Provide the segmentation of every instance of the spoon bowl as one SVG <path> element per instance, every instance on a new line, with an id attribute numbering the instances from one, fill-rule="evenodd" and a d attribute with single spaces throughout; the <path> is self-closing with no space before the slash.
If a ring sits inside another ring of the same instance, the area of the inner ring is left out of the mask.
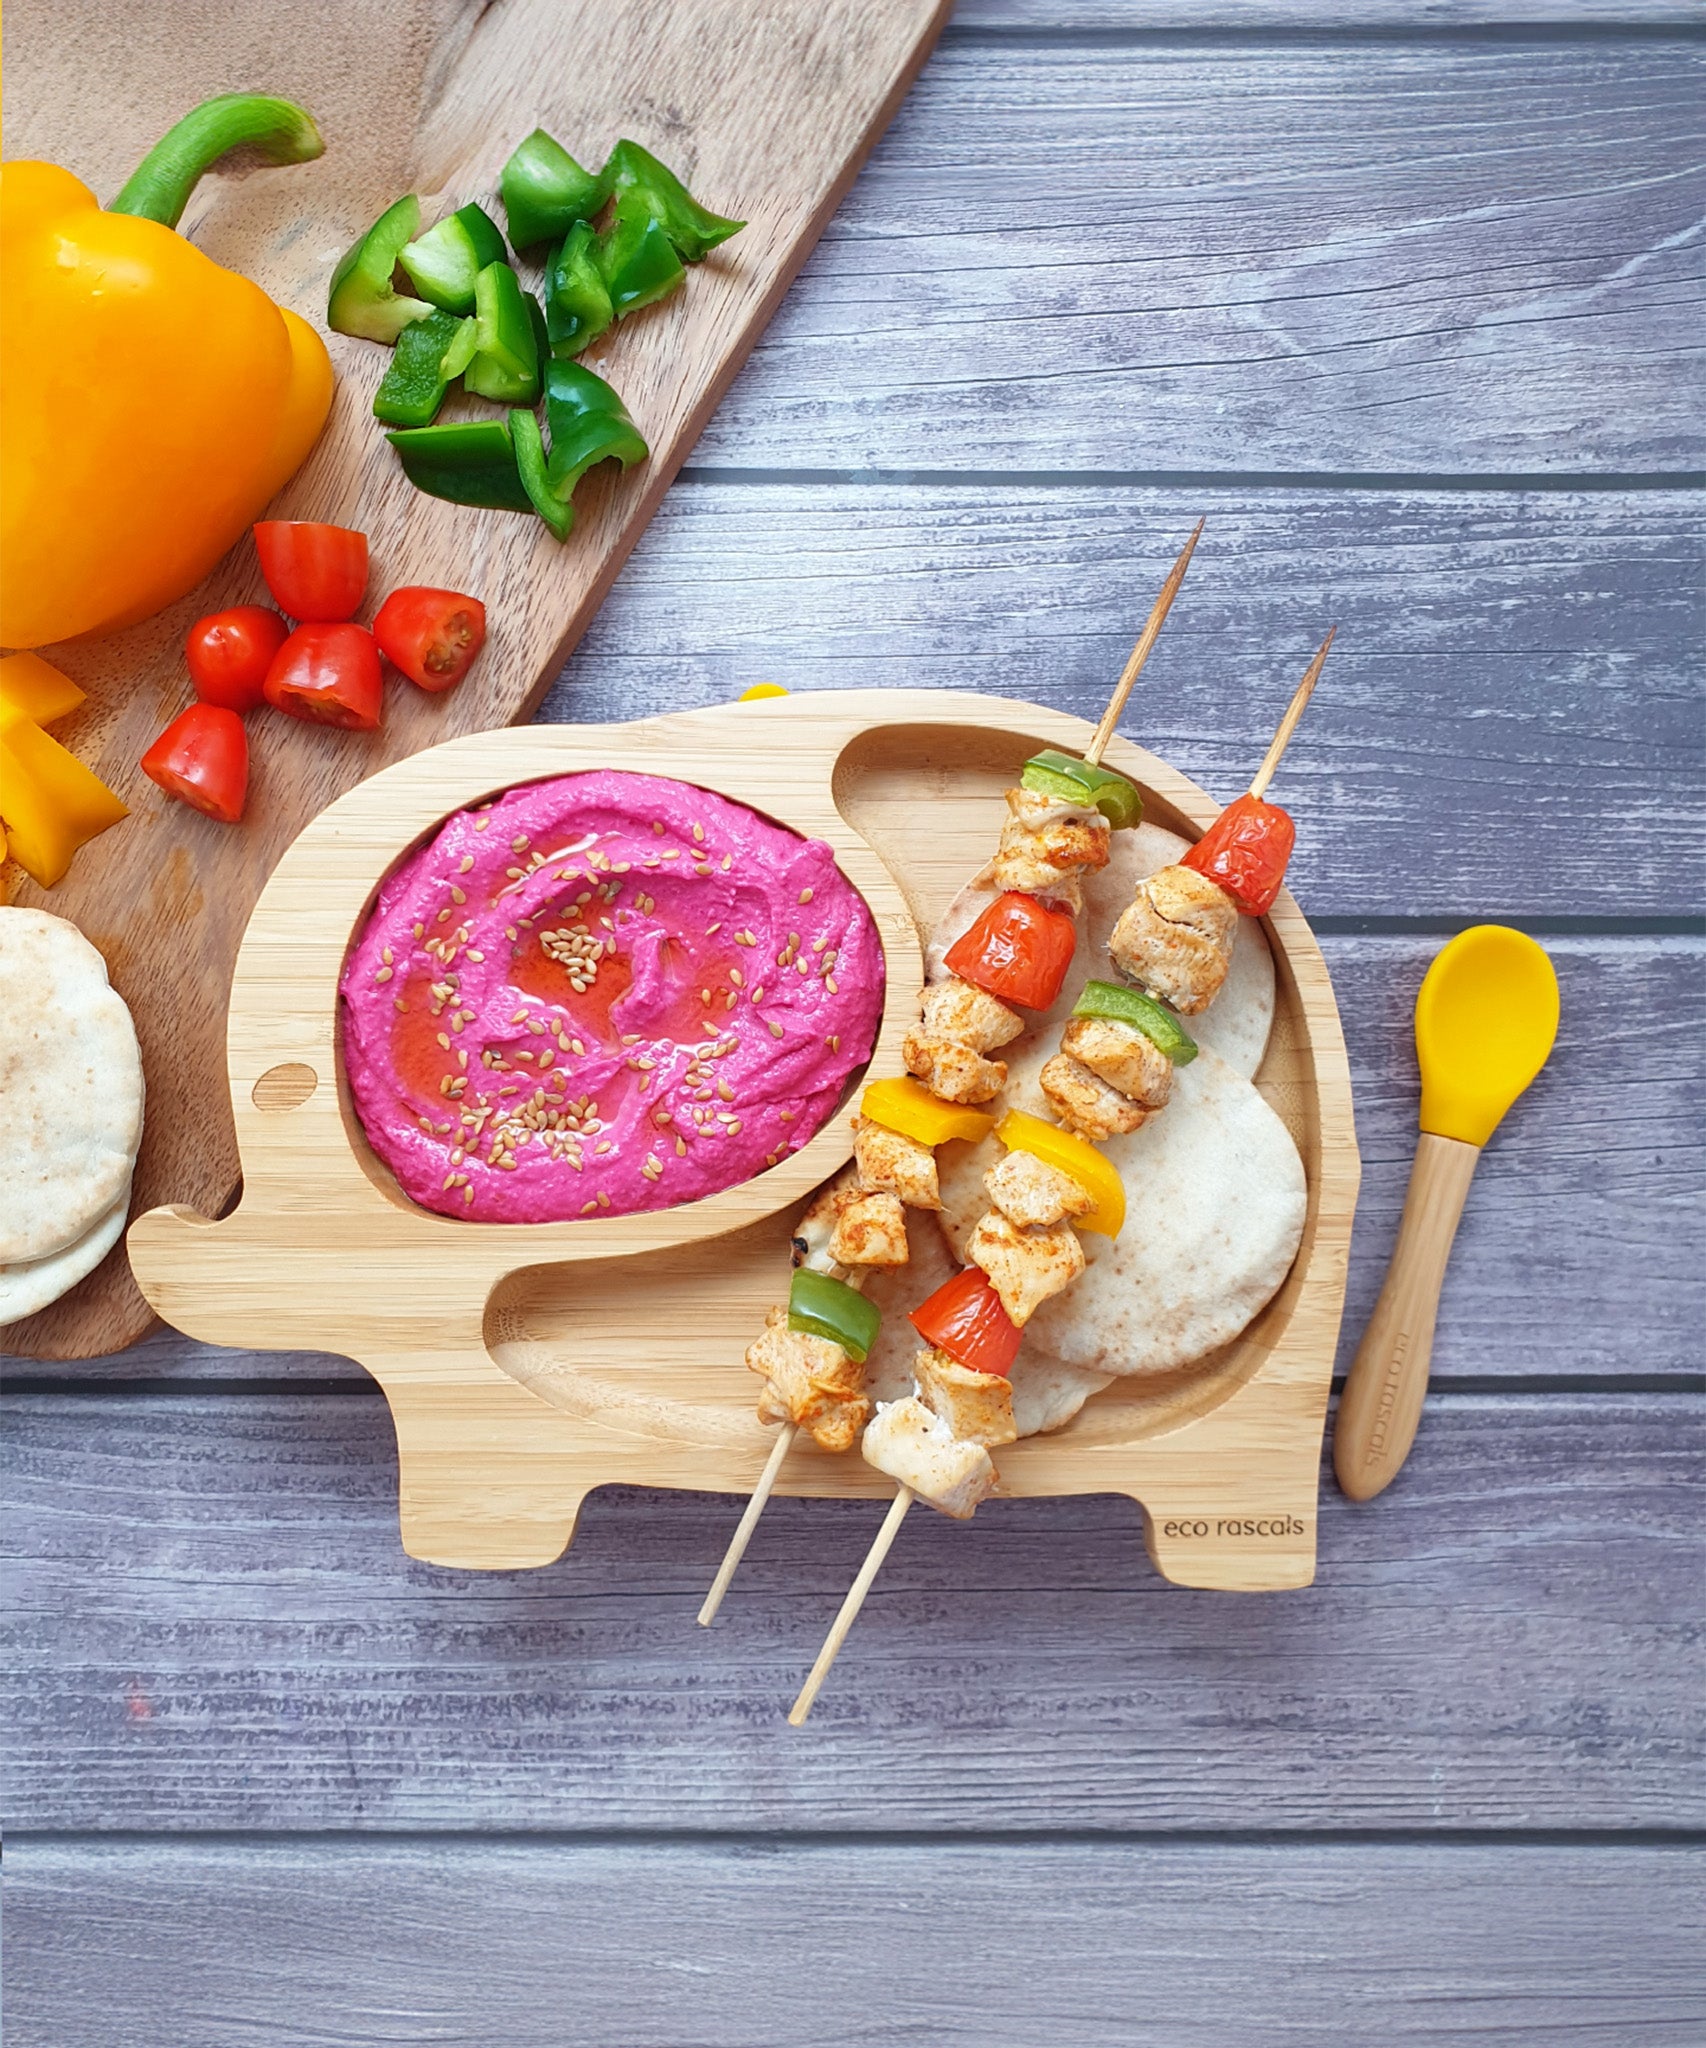
<path id="1" fill-rule="evenodd" d="M 1485 1145 L 1511 1105 L 1533 1081 L 1553 1049 L 1559 1018 L 1558 984 L 1549 956 L 1532 938 L 1510 928 L 1491 924 L 1472 927 L 1451 940 L 1431 964 L 1419 991 L 1415 1016 L 1415 1037 L 1422 1082 L 1421 1131 L 1479 1147 Z"/>

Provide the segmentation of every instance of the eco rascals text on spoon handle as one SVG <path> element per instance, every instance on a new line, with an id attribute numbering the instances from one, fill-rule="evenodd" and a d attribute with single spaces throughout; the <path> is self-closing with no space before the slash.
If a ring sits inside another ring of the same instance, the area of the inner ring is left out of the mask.
<path id="1" fill-rule="evenodd" d="M 1342 1490 L 1354 1500 L 1368 1500 L 1386 1488 L 1403 1464 L 1416 1434 L 1428 1380 L 1435 1323 L 1447 1263 L 1481 1148 L 1425 1132 L 1420 1137 L 1396 1243 L 1383 1288 L 1352 1365 L 1338 1412 L 1334 1441 L 1334 1467 Z"/>

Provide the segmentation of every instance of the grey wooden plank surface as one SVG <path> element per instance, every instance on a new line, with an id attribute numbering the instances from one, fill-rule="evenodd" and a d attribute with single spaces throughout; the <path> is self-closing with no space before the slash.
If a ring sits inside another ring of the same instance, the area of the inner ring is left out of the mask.
<path id="1" fill-rule="evenodd" d="M 1427 2048 L 1473 2040 L 1515 2048 L 1693 2048 L 1706 2025 L 1697 1933 L 1698 1867 L 1674 1850 L 1626 1847 L 1586 1858 L 1575 1848 L 1085 1845 L 1049 1847 L 845 1846 L 331 1844 L 28 1844 L 9 1852 L 9 2036 L 14 2048 L 159 2048 L 167 2014 L 173 2048 L 374 2048 L 397 2043 L 494 2048 L 820 2048 L 820 2044 L 961 2043 L 1003 2048 L 1069 2041 L 1084 2048 Z"/>
<path id="2" fill-rule="evenodd" d="M 1695 794 L 1703 737 L 1699 649 L 1706 640 L 1706 496 L 1686 492 L 1488 494 L 1418 490 L 1115 488 L 1088 483 L 1049 490 L 980 487 L 682 487 L 673 492 L 544 708 L 547 718 L 599 721 L 727 699 L 758 677 L 799 688 L 904 685 L 992 690 L 1098 717 L 1160 578 L 1199 514 L 1210 520 L 1184 590 L 1145 674 L 1124 729 L 1225 799 L 1244 786 L 1294 682 L 1330 622 L 1341 636 L 1277 791 L 1301 820 L 1293 886 L 1311 916 L 1660 916 L 1699 912 L 1704 827 Z"/>
<path id="3" fill-rule="evenodd" d="M 1699 1275 L 1706 1266 L 1706 1217 L 1696 1140 L 1706 1108 L 1706 942 L 1680 937 L 1553 936 L 1547 942 L 1560 974 L 1563 1012 L 1559 1044 L 1548 1068 L 1505 1124 L 1482 1164 L 1453 1258 L 1434 1361 L 1440 1380 L 1565 1375 L 1696 1375 L 1700 1368 Z M 1347 1034 L 1364 1168 L 1340 1361 L 1347 1365 L 1376 1294 L 1396 1230 L 1414 1149 L 1418 1096 L 1411 1023 L 1415 991 L 1441 936 L 1329 934 L 1323 941 Z M 110 1383 L 140 1378 L 361 1378 L 349 1361 L 313 1355 L 231 1352 L 161 1329 L 119 1357 L 60 1366 L 25 1363 L 30 1379 Z M 1583 1144 L 1592 1145 L 1596 1171 L 1582 1174 Z"/>
<path id="4" fill-rule="evenodd" d="M 810 462 L 838 468 L 1489 473 L 1641 472 L 1699 467 L 1704 439 L 1690 384 L 1701 353 L 1698 144 L 1706 50 L 1692 40 L 1155 42 L 1140 48 L 971 37 L 944 42 L 703 438 L 696 462 L 749 468 Z"/>
<path id="5" fill-rule="evenodd" d="M 1623 34 L 1648 26 L 1677 30 L 1701 27 L 1700 0 L 1309 0 L 1306 6 L 1275 7 L 1274 0 L 957 0 L 949 34 L 1001 33 L 1048 34 L 1065 39 L 1088 33 L 1238 32 L 1299 37 L 1342 30 L 1444 35 L 1493 27 L 1536 36 L 1598 29 Z"/>
<path id="6" fill-rule="evenodd" d="M 692 1620 L 735 1513 L 728 1498 L 609 1491 L 592 1496 L 575 1547 L 553 1567 L 522 1574 L 447 1573 L 406 1560 L 398 1546 L 389 1416 L 376 1398 L 187 1396 L 19 1399 L 5 1450 L 12 1619 L 5 1662 L 6 1811 L 17 1828 L 740 1829 L 775 1831 L 1672 1828 L 1698 1824 L 1701 1402 L 1684 1397 L 1439 1398 L 1401 1481 L 1361 1511 L 1324 1491 L 1319 1583 L 1295 1594 L 1238 1598 L 1167 1587 L 1146 1564 L 1135 1507 L 1114 1498 L 989 1505 L 969 1527 L 911 1517 L 805 1733 L 782 1716 L 880 1515 L 867 1503 L 774 1502 L 715 1630 Z"/>

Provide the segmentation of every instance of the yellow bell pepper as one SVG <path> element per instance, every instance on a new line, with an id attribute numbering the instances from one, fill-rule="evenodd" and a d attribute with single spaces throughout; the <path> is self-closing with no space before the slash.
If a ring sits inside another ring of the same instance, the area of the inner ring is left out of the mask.
<path id="1" fill-rule="evenodd" d="M 994 1128 L 994 1118 L 975 1109 L 943 1102 L 910 1076 L 872 1082 L 864 1091 L 859 1110 L 866 1117 L 932 1148 L 954 1137 L 976 1143 Z"/>
<path id="2" fill-rule="evenodd" d="M 204 103 L 167 134 L 106 211 L 79 179 L 51 164 L 19 160 L 0 170 L 0 549 L 0 645 L 24 649 L 139 622 L 194 589 L 300 465 L 318 436 L 330 407 L 334 377 L 323 342 L 299 316 L 275 305 L 256 284 L 221 267 L 173 231 L 198 178 L 225 151 L 243 144 L 282 164 L 318 157 L 324 146 L 309 115 L 285 100 L 238 94 Z"/>
<path id="3" fill-rule="evenodd" d="M 50 887 L 63 877 L 77 848 L 129 814 L 123 802 L 87 767 L 5 696 L 0 694 L 0 814 L 11 854 L 41 886 Z"/>
<path id="4" fill-rule="evenodd" d="M 1087 1215 L 1075 1220 L 1077 1228 L 1116 1238 L 1125 1219 L 1125 1189 L 1117 1169 L 1085 1138 L 1020 1111 L 1008 1111 L 995 1133 L 1008 1150 L 1024 1150 L 1066 1174 L 1089 1193 L 1097 1206 Z"/>
<path id="5" fill-rule="evenodd" d="M 25 652 L 0 658 L 0 706 L 9 706 L 38 725 L 46 725 L 67 714 L 85 701 L 85 693 L 71 679 L 36 654 Z"/>

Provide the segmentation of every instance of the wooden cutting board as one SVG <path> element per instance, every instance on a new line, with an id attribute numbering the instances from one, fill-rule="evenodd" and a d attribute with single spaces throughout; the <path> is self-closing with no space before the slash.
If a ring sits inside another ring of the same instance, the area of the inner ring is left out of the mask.
<path id="1" fill-rule="evenodd" d="M 237 946 L 262 883 L 305 823 L 347 788 L 427 744 L 527 718 L 581 634 L 645 523 L 930 50 L 950 0 L 498 0 L 159 0 L 14 0 L 7 18 L 6 154 L 58 160 L 108 199 L 160 132 L 189 107 L 218 90 L 265 89 L 299 99 L 321 122 L 328 153 L 312 165 L 206 180 L 183 225 L 200 246 L 321 326 L 329 271 L 345 247 L 399 193 L 489 204 L 502 161 L 536 124 L 592 165 L 624 134 L 655 150 L 712 207 L 748 220 L 746 230 L 691 273 L 682 293 L 621 326 L 585 358 L 620 389 L 653 454 L 625 478 L 594 477 L 577 496 L 577 531 L 560 547 L 535 518 L 448 506 L 413 492 L 368 411 L 389 351 L 332 335 L 340 389 L 322 443 L 272 513 L 362 528 L 372 545 L 368 617 L 389 587 L 415 582 L 465 589 L 487 603 L 492 636 L 472 677 L 443 699 L 393 680 L 378 734 L 332 734 L 266 713 L 252 721 L 253 790 L 243 826 L 223 829 L 162 798 L 135 766 L 145 746 L 190 697 L 181 651 L 186 626 L 206 611 L 266 597 L 246 541 L 192 597 L 142 627 L 101 641 L 44 651 L 91 693 L 88 710 L 54 729 L 131 804 L 131 818 L 80 853 L 68 879 L 47 893 L 12 871 L 15 898 L 72 918 L 102 951 L 137 1021 L 148 1083 L 147 1118 L 131 1213 L 177 1201 L 214 1216 L 228 1206 L 240 1175 L 224 1075 L 225 1010 Z M 8 1348 L 38 1358 L 92 1357 L 134 1341 L 151 1319 L 121 1249 L 60 1303 L 4 1333 Z"/>

